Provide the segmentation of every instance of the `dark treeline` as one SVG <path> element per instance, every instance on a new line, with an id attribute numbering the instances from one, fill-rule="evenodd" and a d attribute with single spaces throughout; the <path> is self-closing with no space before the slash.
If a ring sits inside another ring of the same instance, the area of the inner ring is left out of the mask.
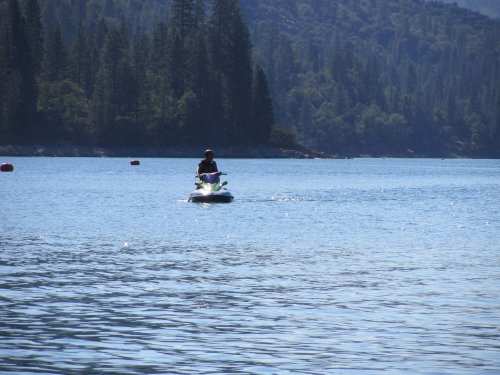
<path id="1" fill-rule="evenodd" d="M 86 145 L 125 146 L 162 146 L 176 143 L 261 144 L 268 141 L 273 123 L 273 108 L 265 74 L 261 68 L 252 64 L 252 48 L 248 30 L 236 0 L 213 0 L 208 16 L 203 0 L 174 0 L 170 2 L 169 19 L 158 23 L 147 33 L 137 25 L 133 31 L 124 17 L 106 21 L 103 17 L 91 27 L 82 21 L 68 38 L 68 30 L 62 30 L 58 21 L 45 28 L 42 11 L 37 0 L 9 0 L 0 32 L 0 144 L 15 144 L 61 142 Z"/>

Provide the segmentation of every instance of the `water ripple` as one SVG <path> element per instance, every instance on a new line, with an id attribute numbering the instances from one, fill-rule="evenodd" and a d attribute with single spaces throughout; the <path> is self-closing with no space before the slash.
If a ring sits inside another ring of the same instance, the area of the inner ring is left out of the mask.
<path id="1" fill-rule="evenodd" d="M 231 180 L 235 201 L 229 205 L 195 205 L 184 203 L 189 187 L 184 169 L 162 178 L 164 160 L 150 160 L 140 172 L 116 173 L 124 159 L 101 160 L 95 176 L 83 175 L 66 160 L 34 159 L 30 173 L 17 173 L 6 184 L 26 199 L 11 206 L 0 201 L 0 373 L 41 374 L 242 374 L 411 373 L 415 374 L 498 373 L 500 369 L 500 250 L 498 242 L 500 168 L 495 164 L 480 172 L 475 166 L 478 161 L 460 161 L 448 167 L 428 161 L 292 161 L 269 161 L 264 183 L 251 185 L 252 195 L 237 189 L 260 175 L 261 162 L 224 161 L 229 167 L 248 162 L 246 181 Z M 300 167 L 309 179 L 295 189 L 281 182 L 291 181 Z M 193 160 L 179 160 L 174 163 L 191 172 Z M 43 168 L 52 170 L 51 180 L 42 178 Z M 277 172 L 284 173 L 282 181 L 272 178 Z M 46 163 L 62 163 L 59 170 Z M 333 173 L 325 177 L 325 167 Z M 17 164 L 23 172 L 22 159 Z"/>

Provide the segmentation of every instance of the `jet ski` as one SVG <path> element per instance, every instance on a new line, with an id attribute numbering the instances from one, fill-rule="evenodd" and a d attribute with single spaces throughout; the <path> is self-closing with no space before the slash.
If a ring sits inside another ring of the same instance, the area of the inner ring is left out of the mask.
<path id="1" fill-rule="evenodd" d="M 225 174 L 220 172 L 215 172 L 213 173 L 206 173 L 199 175 L 200 181 L 195 182 L 197 189 L 192 192 L 189 197 L 189 202 L 200 203 L 228 203 L 232 201 L 233 197 L 229 191 L 224 187 L 227 183 L 227 181 L 221 181 L 219 176 Z"/>

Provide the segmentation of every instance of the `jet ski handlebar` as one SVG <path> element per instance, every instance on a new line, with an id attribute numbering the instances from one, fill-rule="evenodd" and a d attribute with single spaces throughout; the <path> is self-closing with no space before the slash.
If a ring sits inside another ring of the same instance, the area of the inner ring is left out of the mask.
<path id="1" fill-rule="evenodd" d="M 203 176 L 206 175 L 215 175 L 219 176 L 223 175 L 227 175 L 227 173 L 223 172 L 215 172 L 211 173 L 204 173 L 197 175 L 194 176 L 200 178 Z"/>
<path id="2" fill-rule="evenodd" d="M 199 177 L 203 182 L 214 183 L 219 182 L 219 176 L 224 175 L 226 175 L 226 173 L 220 172 L 214 172 L 212 173 L 204 173 L 200 175 L 196 176 Z"/>

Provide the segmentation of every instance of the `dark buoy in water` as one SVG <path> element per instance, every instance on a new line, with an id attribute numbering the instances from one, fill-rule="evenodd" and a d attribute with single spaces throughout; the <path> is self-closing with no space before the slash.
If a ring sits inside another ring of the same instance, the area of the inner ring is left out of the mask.
<path id="1" fill-rule="evenodd" d="M 131 165 L 136 166 L 140 165 L 140 161 L 138 160 L 132 160 L 130 163 Z"/>
<path id="2" fill-rule="evenodd" d="M 13 164 L 9 163 L 2 163 L 0 167 L 0 171 L 3 172 L 11 172 L 15 169 L 14 168 Z"/>

